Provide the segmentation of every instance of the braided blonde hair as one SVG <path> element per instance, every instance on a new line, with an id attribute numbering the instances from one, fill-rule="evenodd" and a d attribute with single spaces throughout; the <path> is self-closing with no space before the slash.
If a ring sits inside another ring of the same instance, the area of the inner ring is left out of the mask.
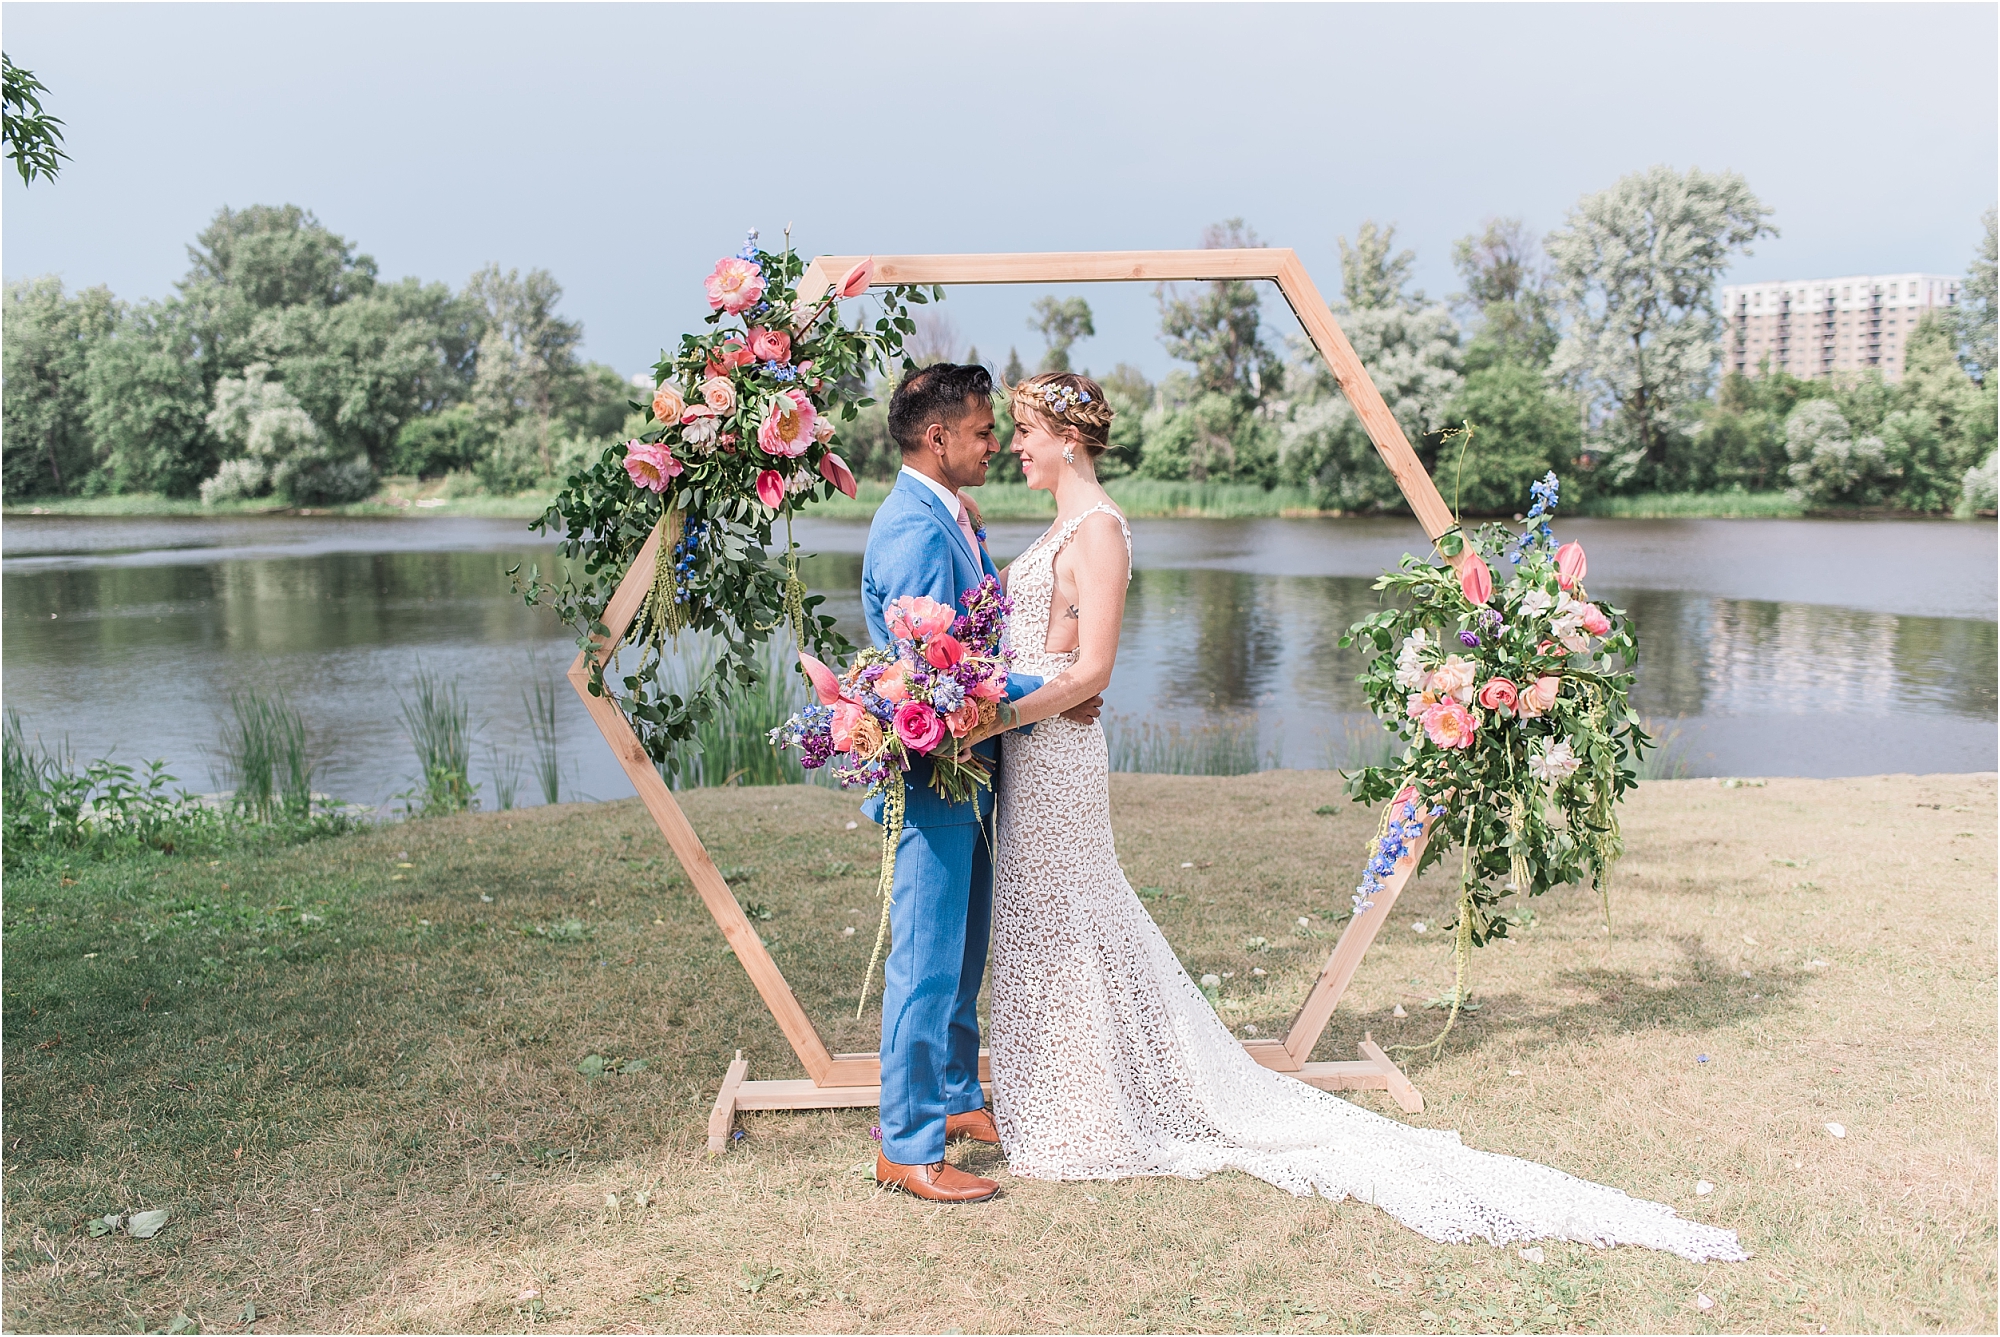
<path id="1" fill-rule="evenodd" d="M 1110 429 L 1115 413 L 1100 385 L 1088 377 L 1066 372 L 1051 372 L 1034 375 L 1006 388 L 1015 421 L 1033 417 L 1058 435 L 1072 435 L 1093 459 L 1108 449 Z"/>

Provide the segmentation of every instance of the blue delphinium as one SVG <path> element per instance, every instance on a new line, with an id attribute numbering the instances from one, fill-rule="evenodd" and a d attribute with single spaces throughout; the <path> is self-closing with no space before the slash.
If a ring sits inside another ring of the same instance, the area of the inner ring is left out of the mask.
<path id="1" fill-rule="evenodd" d="M 935 710 L 942 714 L 949 714 L 964 703 L 964 690 L 960 683 L 952 678 L 940 675 L 932 682 L 930 703 Z"/>
<path id="2" fill-rule="evenodd" d="M 798 376 L 796 369 L 790 364 L 771 360 L 762 364 L 761 369 L 776 380 L 783 382 L 791 382 L 796 380 Z"/>
<path id="3" fill-rule="evenodd" d="M 1411 844 L 1424 832 L 1425 820 L 1417 815 L 1415 805 L 1407 801 L 1397 801 L 1392 808 L 1390 818 L 1366 866 L 1364 876 L 1353 895 L 1353 914 L 1357 917 L 1374 907 L 1373 897 L 1382 890 L 1384 880 L 1392 874 L 1396 865 L 1409 851 Z M 1430 811 L 1429 817 L 1436 818 L 1444 813 L 1443 805 L 1436 805 Z"/>
<path id="4" fill-rule="evenodd" d="M 745 245 L 735 254 L 737 258 L 753 263 L 757 263 L 759 233 L 757 229 L 752 228 L 747 231 Z"/>

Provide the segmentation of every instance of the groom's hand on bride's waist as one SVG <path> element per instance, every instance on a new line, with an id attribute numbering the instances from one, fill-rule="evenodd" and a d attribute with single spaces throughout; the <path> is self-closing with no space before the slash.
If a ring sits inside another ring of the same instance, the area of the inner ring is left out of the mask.
<path id="1" fill-rule="evenodd" d="M 1097 720 L 1102 710 L 1103 697 L 1099 694 L 1062 712 L 1060 717 L 1081 725 L 1089 725 Z"/>

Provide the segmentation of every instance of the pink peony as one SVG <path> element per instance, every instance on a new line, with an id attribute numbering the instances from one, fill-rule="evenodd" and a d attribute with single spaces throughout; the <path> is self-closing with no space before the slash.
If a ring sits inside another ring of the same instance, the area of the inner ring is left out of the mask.
<path id="1" fill-rule="evenodd" d="M 838 297 L 846 299 L 855 297 L 866 291 L 871 285 L 875 267 L 873 256 L 850 268 L 840 280 L 837 290 Z"/>
<path id="2" fill-rule="evenodd" d="M 877 678 L 873 686 L 874 692 L 884 700 L 903 703 L 909 696 L 909 667 L 901 662 L 896 662 Z"/>
<path id="3" fill-rule="evenodd" d="M 930 706 L 920 702 L 910 701 L 898 707 L 893 716 L 893 726 L 897 735 L 909 749 L 921 753 L 928 753 L 942 740 L 946 732 L 944 722 Z"/>
<path id="4" fill-rule="evenodd" d="M 685 406 L 685 400 L 677 385 L 668 381 L 658 387 L 652 400 L 652 408 L 655 419 L 663 423 L 677 422 Z"/>
<path id="5" fill-rule="evenodd" d="M 842 699 L 838 678 L 830 668 L 813 656 L 801 651 L 799 657 L 801 665 L 821 704 L 834 704 Z"/>
<path id="6" fill-rule="evenodd" d="M 954 667 L 964 658 L 965 649 L 962 643 L 947 633 L 940 633 L 927 639 L 924 644 L 923 657 L 933 668 L 946 669 Z"/>
<path id="7" fill-rule="evenodd" d="M 1554 706 L 1560 690 L 1560 677 L 1555 675 L 1544 675 L 1519 693 L 1517 711 L 1524 718 L 1533 718 L 1544 714 Z"/>
<path id="8" fill-rule="evenodd" d="M 1478 553 L 1469 554 L 1459 571 L 1459 577 L 1462 593 L 1474 605 L 1486 605 L 1490 599 L 1494 588 L 1490 570 Z"/>
<path id="9" fill-rule="evenodd" d="M 1559 546 L 1555 555 L 1559 586 L 1566 591 L 1573 587 L 1586 576 L 1587 564 L 1584 548 L 1579 543 L 1572 541 Z"/>
<path id="10" fill-rule="evenodd" d="M 1462 749 L 1470 746 L 1474 740 L 1475 722 L 1469 711 L 1456 701 L 1445 701 L 1426 710 L 1422 718 L 1422 725 L 1427 735 L 1434 744 L 1447 749 Z"/>
<path id="11" fill-rule="evenodd" d="M 782 331 L 761 327 L 753 327 L 749 332 L 749 349 L 753 357 L 759 361 L 788 362 L 790 358 L 791 342 L 789 334 Z"/>
<path id="12" fill-rule="evenodd" d="M 766 415 L 758 430 L 758 443 L 766 453 L 776 456 L 795 457 L 804 453 L 811 443 L 818 416 L 807 396 L 801 390 L 791 389 L 774 396 Z"/>
<path id="13" fill-rule="evenodd" d="M 843 700 L 835 704 L 830 729 L 832 741 L 836 750 L 843 752 L 851 751 L 855 745 L 854 728 L 866 715 L 865 709 L 857 703 Z"/>
<path id="14" fill-rule="evenodd" d="M 717 375 L 708 377 L 697 388 L 704 405 L 717 415 L 728 415 L 736 406 L 736 390 L 727 376 Z"/>
<path id="15" fill-rule="evenodd" d="M 890 634 L 895 638 L 917 640 L 948 632 L 956 617 L 949 607 L 925 596 L 906 596 L 895 599 L 887 608 L 885 620 Z"/>
<path id="16" fill-rule="evenodd" d="M 671 453 L 665 444 L 632 440 L 627 442 L 627 453 L 624 463 L 625 470 L 635 486 L 656 493 L 664 492 L 670 480 L 684 471 L 684 467 Z"/>
<path id="17" fill-rule="evenodd" d="M 1503 677 L 1494 677 L 1480 689 L 1477 700 L 1482 707 L 1504 713 L 1512 712 L 1517 705 L 1518 690 L 1512 681 Z"/>
<path id="18" fill-rule="evenodd" d="M 851 498 L 857 495 L 858 488 L 853 474 L 841 456 L 835 453 L 828 453 L 820 459 L 818 469 L 822 476 L 840 491 Z"/>
<path id="19" fill-rule="evenodd" d="M 1595 637 L 1603 637 L 1609 633 L 1611 627 L 1608 617 L 1597 604 L 1587 604 L 1582 612 L 1580 623 L 1584 631 Z"/>
<path id="20" fill-rule="evenodd" d="M 703 281 L 710 307 L 732 313 L 739 313 L 753 305 L 760 299 L 765 289 L 765 281 L 759 265 L 734 257 L 726 257 L 718 262 L 713 272 Z"/>
<path id="21" fill-rule="evenodd" d="M 1475 663 L 1458 655 L 1450 655 L 1430 674 L 1425 690 L 1438 698 L 1452 697 L 1462 704 L 1469 704 L 1472 699 L 1476 667 Z"/>
<path id="22" fill-rule="evenodd" d="M 768 469 L 761 472 L 756 481 L 755 490 L 760 500 L 768 507 L 775 510 L 781 506 L 785 497 L 785 487 L 783 479 L 777 471 Z"/>
<path id="23" fill-rule="evenodd" d="M 953 737 L 964 738 L 977 727 L 979 720 L 978 702 L 968 699 L 946 717 L 946 723 Z"/>

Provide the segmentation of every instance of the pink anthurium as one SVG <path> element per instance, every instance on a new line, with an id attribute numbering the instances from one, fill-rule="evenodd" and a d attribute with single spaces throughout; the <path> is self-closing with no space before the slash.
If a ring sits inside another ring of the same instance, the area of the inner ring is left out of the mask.
<path id="1" fill-rule="evenodd" d="M 818 469 L 822 476 L 844 494 L 851 498 L 856 497 L 858 489 L 855 478 L 850 469 L 838 453 L 828 452 L 819 460 Z"/>
<path id="2" fill-rule="evenodd" d="M 1488 603 L 1493 593 L 1493 584 L 1490 569 L 1480 556 L 1474 553 L 1469 555 L 1459 570 L 1459 580 L 1463 594 L 1471 603 L 1482 606 Z"/>
<path id="3" fill-rule="evenodd" d="M 853 298 L 866 291 L 871 285 L 875 267 L 873 256 L 851 267 L 840 280 L 837 291 L 839 297 L 843 299 Z"/>
<path id="4" fill-rule="evenodd" d="M 760 473 L 756 482 L 755 489 L 760 501 L 774 510 L 779 508 L 784 501 L 785 489 L 783 480 L 777 471 L 768 469 Z"/>
<path id="5" fill-rule="evenodd" d="M 800 652 L 799 657 L 803 669 L 821 703 L 831 705 L 843 699 L 838 678 L 830 668 L 810 654 Z"/>
<path id="6" fill-rule="evenodd" d="M 1587 570 L 1586 556 L 1581 543 L 1571 541 L 1560 546 L 1555 555 L 1559 586 L 1566 591 L 1572 588 L 1585 577 Z"/>

